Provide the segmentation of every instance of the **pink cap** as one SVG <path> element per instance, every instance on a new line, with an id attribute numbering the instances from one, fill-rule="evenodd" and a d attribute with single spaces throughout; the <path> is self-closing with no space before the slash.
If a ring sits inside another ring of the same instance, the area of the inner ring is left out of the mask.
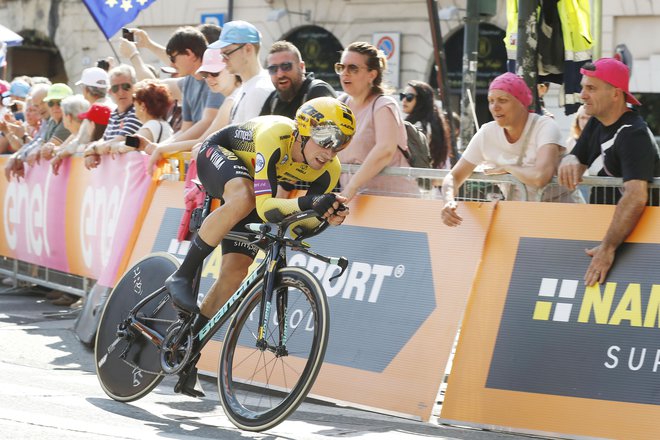
<path id="1" fill-rule="evenodd" d="M 611 58 L 602 58 L 593 63 L 587 63 L 580 69 L 580 73 L 586 76 L 596 78 L 608 83 L 614 87 L 622 90 L 626 96 L 626 102 L 635 105 L 642 105 L 629 91 L 629 70 L 627 66 L 618 60 Z"/>
<path id="2" fill-rule="evenodd" d="M 205 72 L 216 73 L 220 72 L 224 69 L 226 65 L 222 57 L 222 53 L 220 49 L 206 49 L 203 58 L 202 64 L 196 72 L 197 73 Z"/>
<path id="3" fill-rule="evenodd" d="M 521 77 L 510 72 L 507 72 L 495 78 L 491 83 L 489 87 L 489 92 L 492 90 L 501 90 L 508 93 L 518 100 L 526 108 L 530 106 L 532 102 L 532 94 L 529 88 L 525 82 Z"/>
<path id="4" fill-rule="evenodd" d="M 8 91 L 10 88 L 10 83 L 4 80 L 0 80 L 0 94 L 1 94 Z"/>

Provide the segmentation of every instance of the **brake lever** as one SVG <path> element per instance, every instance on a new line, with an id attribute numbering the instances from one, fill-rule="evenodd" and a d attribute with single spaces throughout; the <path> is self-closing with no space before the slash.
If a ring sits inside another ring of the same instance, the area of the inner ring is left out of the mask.
<path id="1" fill-rule="evenodd" d="M 331 260 L 335 259 L 330 257 L 331 263 L 336 265 L 340 267 L 341 271 L 336 275 L 333 276 L 329 278 L 329 282 L 331 282 L 340 277 L 341 277 L 347 268 L 349 262 L 347 258 L 343 257 L 339 257 L 335 263 Z"/>

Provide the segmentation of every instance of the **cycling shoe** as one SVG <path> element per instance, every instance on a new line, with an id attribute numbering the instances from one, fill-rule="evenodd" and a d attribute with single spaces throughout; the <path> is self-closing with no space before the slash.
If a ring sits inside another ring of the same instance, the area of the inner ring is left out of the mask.
<path id="1" fill-rule="evenodd" d="M 165 286 L 169 291 L 175 307 L 189 313 L 199 313 L 199 307 L 198 309 L 196 298 L 194 297 L 191 283 L 188 279 L 176 275 L 176 272 L 165 281 Z"/>
<path id="2" fill-rule="evenodd" d="M 179 380 L 174 388 L 175 393 L 178 393 L 190 396 L 190 397 L 199 398 L 205 397 L 205 394 L 202 388 L 198 378 L 197 372 L 197 368 L 193 367 L 188 373 L 182 373 Z"/>

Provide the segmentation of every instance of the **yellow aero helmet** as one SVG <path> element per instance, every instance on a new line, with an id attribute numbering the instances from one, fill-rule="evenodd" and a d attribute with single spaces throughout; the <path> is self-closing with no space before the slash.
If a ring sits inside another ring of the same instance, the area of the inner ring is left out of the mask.
<path id="1" fill-rule="evenodd" d="M 331 149 L 336 152 L 346 148 L 355 132 L 355 118 L 350 108 L 345 104 L 334 98 L 328 97 L 320 97 L 308 101 L 299 108 L 296 114 L 296 121 L 299 135 L 310 138 L 317 144 L 322 147 Z"/>

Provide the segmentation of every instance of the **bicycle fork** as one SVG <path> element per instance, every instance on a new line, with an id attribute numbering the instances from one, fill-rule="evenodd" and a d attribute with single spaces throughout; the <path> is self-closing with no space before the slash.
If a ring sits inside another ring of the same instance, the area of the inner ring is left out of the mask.
<path id="1" fill-rule="evenodd" d="M 268 350 L 274 353 L 278 357 L 287 356 L 288 352 L 286 348 L 287 334 L 287 318 L 288 288 L 274 289 L 277 271 L 283 266 L 286 261 L 286 257 L 284 253 L 285 249 L 282 245 L 278 243 L 273 246 L 271 258 L 264 276 L 264 286 L 263 299 L 260 306 L 258 337 L 256 343 L 257 348 L 261 350 Z M 271 313 L 271 305 L 274 292 L 276 295 L 276 310 L 278 321 L 278 344 L 274 346 L 269 345 L 267 339 L 267 329 Z"/>

